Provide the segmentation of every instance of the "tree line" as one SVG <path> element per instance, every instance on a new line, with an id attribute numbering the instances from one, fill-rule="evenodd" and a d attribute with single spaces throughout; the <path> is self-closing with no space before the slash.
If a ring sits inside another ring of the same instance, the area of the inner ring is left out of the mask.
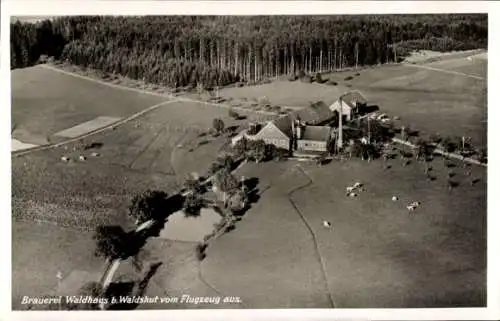
<path id="1" fill-rule="evenodd" d="M 11 68 L 20 68 L 34 65 L 42 54 L 78 65 L 173 87 L 195 86 L 200 85 L 207 87 L 226 85 L 237 81 L 254 82 L 269 78 L 297 74 L 301 71 L 310 74 L 337 70 L 350 67 L 388 63 L 399 59 L 413 49 L 426 49 L 442 51 L 487 48 L 487 15 L 473 14 L 447 15 L 302 16 L 149 16 L 145 17 L 87 16 L 61 17 L 36 23 L 11 22 Z"/>

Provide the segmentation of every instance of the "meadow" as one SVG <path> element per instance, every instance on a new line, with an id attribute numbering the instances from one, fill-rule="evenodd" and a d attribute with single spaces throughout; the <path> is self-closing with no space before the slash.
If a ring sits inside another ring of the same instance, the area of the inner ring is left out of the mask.
<path id="1" fill-rule="evenodd" d="M 149 283 L 146 295 L 183 294 L 240 296 L 244 308 L 287 307 L 305 308 L 434 307 L 479 306 L 485 305 L 486 235 L 486 169 L 472 167 L 470 177 L 458 162 L 453 169 L 458 186 L 448 191 L 446 183 L 447 168 L 439 157 L 430 164 L 435 181 L 426 181 L 421 163 L 413 162 L 404 168 L 399 160 L 392 160 L 390 169 L 384 169 L 382 162 L 336 161 L 322 167 L 291 161 L 260 164 L 250 163 L 238 170 L 237 175 L 259 179 L 260 198 L 237 224 L 235 230 L 219 238 L 209 247 L 204 261 L 196 262 L 194 244 L 154 238 L 148 241 L 142 253 L 146 260 L 163 262 Z M 252 120 L 262 120 L 262 116 L 247 112 L 248 119 L 229 118 L 227 109 L 201 102 L 171 101 L 134 120 L 71 144 L 12 158 L 13 258 L 13 299 L 27 293 L 35 295 L 57 291 L 56 266 L 68 275 L 73 271 L 84 271 L 93 275 L 102 271 L 104 261 L 93 257 L 93 243 L 90 232 L 99 224 L 118 224 L 129 230 L 134 224 L 127 216 L 127 205 L 133 195 L 146 189 L 160 189 L 170 194 L 192 173 L 202 174 L 226 145 L 227 135 L 216 137 L 207 134 L 214 118 L 222 118 L 226 125 L 237 130 Z M 358 76 L 351 70 L 327 76 L 340 84 L 336 86 L 283 81 L 258 86 L 220 89 L 225 98 L 255 100 L 264 97 L 273 105 L 303 106 L 315 100 L 334 101 L 343 90 L 357 89 L 389 116 L 401 116 L 401 123 L 426 133 L 471 136 L 476 145 L 486 145 L 486 81 L 461 75 L 402 65 L 393 65 L 360 70 Z M 166 100 L 158 96 L 121 90 L 90 81 L 58 73 L 40 66 L 12 71 L 13 92 L 12 111 L 14 135 L 24 142 L 41 143 L 54 140 L 54 133 L 100 116 L 125 117 Z M 471 63 L 462 58 L 422 65 L 484 76 L 486 61 L 478 59 Z M 366 190 L 355 199 L 345 197 L 345 187 L 356 181 L 364 182 Z M 119 268 L 118 278 L 141 279 L 128 260 Z M 416 199 L 423 205 L 410 217 L 405 205 Z M 321 227 L 323 219 L 332 222 L 332 230 Z M 170 305 L 156 308 L 182 308 L 186 305 Z M 71 157 L 69 162 L 60 161 L 62 156 Z M 399 199 L 396 203 L 390 200 L 395 194 Z M 80 155 L 86 156 L 85 162 L 77 159 Z"/>

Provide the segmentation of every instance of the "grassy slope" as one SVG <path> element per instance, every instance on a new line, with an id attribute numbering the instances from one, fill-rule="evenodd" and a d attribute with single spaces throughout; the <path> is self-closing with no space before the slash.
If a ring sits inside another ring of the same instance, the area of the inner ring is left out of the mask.
<path id="1" fill-rule="evenodd" d="M 371 104 L 378 105 L 383 112 L 401 117 L 401 122 L 413 128 L 429 133 L 438 133 L 445 135 L 470 136 L 475 144 L 485 146 L 487 142 L 486 131 L 486 103 L 486 81 L 450 74 L 404 66 L 385 66 L 361 71 L 361 75 L 348 82 L 353 88 L 361 90 L 366 96 Z M 486 61 L 471 63 L 464 58 L 460 58 L 460 64 L 455 60 L 450 60 L 429 64 L 430 67 L 440 68 L 484 76 Z M 342 72 L 329 76 L 340 83 L 347 83 L 343 79 L 354 72 Z M 473 65 L 464 65 L 462 61 L 468 62 Z"/>
<path id="2" fill-rule="evenodd" d="M 231 126 L 226 109 L 187 103 L 178 103 L 165 106 L 137 120 L 110 131 L 86 139 L 85 143 L 97 142 L 104 144 L 97 150 L 102 156 L 95 158 L 90 156 L 91 150 L 84 152 L 72 151 L 73 145 L 12 158 L 12 186 L 13 216 L 24 220 L 39 219 L 71 225 L 81 225 L 92 230 L 97 224 L 120 224 L 131 229 L 131 222 L 126 217 L 126 207 L 131 195 L 148 188 L 172 191 L 185 174 L 195 170 L 205 169 L 216 156 L 225 137 L 211 138 L 209 143 L 198 148 L 198 134 L 211 127 L 212 118 L 221 117 Z M 16 219 L 13 223 L 15 231 L 14 239 L 16 258 L 13 262 L 14 282 L 19 289 L 14 295 L 27 293 L 22 287 L 30 285 L 29 276 L 37 274 L 39 286 L 34 282 L 32 294 L 41 295 L 48 292 L 54 282 L 52 272 L 53 266 L 69 264 L 66 258 L 69 254 L 59 248 L 71 249 L 71 255 L 93 250 L 94 243 L 91 239 L 91 234 L 64 229 L 49 225 L 38 226 L 31 223 L 20 223 Z M 41 245 L 49 239 L 58 246 L 37 247 L 37 252 L 25 250 L 33 241 L 31 233 L 40 239 Z M 75 159 L 82 153 L 89 157 L 85 162 L 74 161 L 68 164 L 60 160 L 61 155 L 68 155 Z M 33 233 L 34 225 L 39 230 L 51 229 L 51 238 L 45 238 L 41 232 Z M 69 96 L 54 95 L 53 99 L 61 103 L 62 109 Z M 84 88 L 95 84 L 64 76 L 60 76 L 83 83 Z M 120 109 L 115 105 L 108 104 L 108 110 L 112 111 Z M 116 91 L 115 97 L 121 97 L 129 92 Z M 51 124 L 52 120 L 37 119 L 41 126 L 46 120 Z M 33 263 L 20 268 L 22 263 L 28 260 Z M 68 231 L 70 235 L 77 233 L 80 237 L 67 237 Z M 32 114 L 23 116 L 33 122 Z M 189 157 L 190 161 L 183 164 L 184 157 Z M 53 122 L 59 124 L 65 120 L 60 119 Z M 178 142 L 186 145 L 177 148 Z M 82 269 L 88 269 L 82 262 Z M 54 73 L 55 79 L 61 75 Z"/>
<path id="3" fill-rule="evenodd" d="M 318 241 L 320 252 L 326 263 L 326 274 L 336 308 L 374 308 L 479 306 L 485 305 L 486 191 L 484 169 L 474 168 L 471 177 L 464 175 L 465 170 L 457 168 L 455 180 L 461 184 L 451 192 L 446 189 L 446 172 L 441 160 L 437 158 L 432 165 L 436 181 L 426 182 L 421 163 L 403 167 L 397 160 L 390 171 L 384 173 L 381 160 L 369 164 L 356 161 L 330 164 L 320 168 L 302 163 L 307 176 L 290 169 L 295 163 L 269 164 L 243 168 L 246 176 L 259 171 L 263 187 L 271 184 L 271 188 L 264 193 L 261 199 L 237 226 L 235 231 L 222 237 L 209 247 L 202 269 L 204 275 L 216 288 L 242 296 L 249 307 L 261 308 L 296 307 L 328 307 L 319 263 L 315 257 L 311 237 L 285 195 L 299 185 L 306 186 L 294 192 L 291 197 L 312 228 Z M 359 180 L 366 184 L 367 191 L 354 200 L 345 197 L 345 187 Z M 411 218 L 405 205 L 414 200 L 422 201 L 422 205 Z M 334 230 L 323 229 L 322 220 L 331 221 Z M 482 179 L 476 186 L 470 186 L 470 179 L 478 177 Z M 390 200 L 393 195 L 398 195 L 400 199 L 396 204 Z M 308 176 L 314 183 L 307 187 Z M 287 166 L 287 174 L 282 175 Z"/>
<path id="4" fill-rule="evenodd" d="M 414 164 L 404 168 L 399 161 L 392 161 L 393 168 L 384 173 L 380 160 L 369 164 L 356 161 L 348 163 L 332 164 L 323 169 L 312 166 L 306 169 L 314 182 L 313 186 L 297 192 L 293 197 L 302 213 L 311 220 L 326 262 L 330 283 L 338 306 L 348 308 L 372 308 L 480 306 L 485 304 L 486 238 L 486 172 L 480 168 L 474 168 L 471 177 L 464 175 L 465 170 L 457 168 L 455 180 L 461 185 L 449 192 L 446 186 L 446 170 L 439 158 L 432 163 L 433 173 L 437 178 L 434 182 L 425 181 L 422 164 Z M 364 181 L 367 190 L 354 200 L 345 197 L 345 187 L 356 181 Z M 416 199 L 423 205 L 410 217 L 405 206 Z M 326 234 L 319 223 L 324 219 L 331 221 L 335 232 Z M 470 187 L 470 179 L 479 177 L 483 179 L 476 185 Z M 397 203 L 390 200 L 396 194 L 400 199 Z"/>
<path id="5" fill-rule="evenodd" d="M 89 233 L 79 232 L 69 229 L 62 229 L 55 226 L 16 222 L 12 226 L 12 289 L 13 309 L 23 309 L 19 302 L 24 295 L 33 296 L 39 296 L 50 292 L 57 287 L 56 273 L 60 270 L 65 278 L 73 269 L 91 271 L 101 271 L 104 267 L 104 260 L 93 257 L 93 242 Z"/>
<path id="6" fill-rule="evenodd" d="M 238 174 L 248 177 L 256 176 L 260 179 L 259 188 L 263 190 L 270 186 L 269 190 L 265 191 L 262 197 L 237 225 L 234 231 L 216 240 L 207 250 L 207 257 L 202 263 L 202 273 L 213 286 L 226 294 L 241 297 L 246 307 L 253 308 L 311 308 L 328 307 L 328 299 L 319 261 L 315 253 L 312 237 L 300 217 L 285 197 L 286 193 L 309 182 L 306 178 L 290 168 L 288 163 L 272 163 L 259 165 L 249 164 L 243 167 Z"/>
<path id="7" fill-rule="evenodd" d="M 15 126 L 14 137 L 26 142 L 41 143 L 60 130 L 66 129 L 100 116 L 125 117 L 165 100 L 164 98 L 120 90 L 112 88 L 52 71 L 38 66 L 11 71 L 12 111 L 12 122 Z"/>
<path id="8" fill-rule="evenodd" d="M 339 95 L 346 91 L 346 87 L 341 85 L 337 86 L 322 85 L 315 83 L 305 83 L 298 80 L 292 82 L 283 80 L 279 80 L 271 83 L 257 86 L 241 87 L 228 88 L 220 90 L 220 95 L 226 97 L 230 97 L 234 99 L 247 99 L 248 101 L 266 98 L 271 104 L 281 106 L 292 106 L 299 107 L 307 106 L 312 102 L 321 100 L 327 104 L 331 104 L 337 99 Z"/>

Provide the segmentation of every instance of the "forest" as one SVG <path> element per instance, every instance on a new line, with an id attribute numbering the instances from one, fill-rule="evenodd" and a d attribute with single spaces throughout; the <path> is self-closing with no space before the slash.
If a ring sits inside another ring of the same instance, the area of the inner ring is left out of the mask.
<path id="1" fill-rule="evenodd" d="M 486 14 L 441 14 L 437 15 L 295 16 L 77 16 L 52 18 L 35 23 L 11 22 L 11 69 L 28 67 L 38 63 L 41 57 L 52 57 L 57 60 L 170 87 L 202 86 L 206 88 L 226 85 L 239 81 L 254 83 L 271 78 L 301 74 L 312 74 L 399 61 L 412 50 L 426 50 L 443 51 L 487 48 L 487 33 L 488 18 Z"/>

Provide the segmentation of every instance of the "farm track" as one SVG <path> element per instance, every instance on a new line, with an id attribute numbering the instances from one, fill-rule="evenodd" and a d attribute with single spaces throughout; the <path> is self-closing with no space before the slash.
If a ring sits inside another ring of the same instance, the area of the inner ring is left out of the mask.
<path id="1" fill-rule="evenodd" d="M 40 65 L 40 67 L 44 68 L 67 75 L 97 83 L 117 89 L 129 91 L 171 99 L 182 102 L 200 103 L 201 104 L 210 105 L 228 109 L 231 108 L 235 110 L 243 111 L 253 113 L 276 116 L 277 114 L 273 112 L 264 111 L 258 110 L 253 110 L 248 108 L 244 108 L 236 106 L 232 106 L 227 104 L 219 103 L 208 102 L 199 100 L 162 93 L 158 93 L 150 90 L 127 87 L 126 85 L 113 84 L 109 82 L 91 77 L 78 74 L 73 72 L 69 72 L 53 66 L 45 64 Z"/>
<path id="2" fill-rule="evenodd" d="M 63 146 L 72 143 L 76 142 L 80 140 L 106 131 L 115 129 L 119 126 L 127 123 L 140 117 L 165 105 L 177 102 L 176 100 L 168 100 L 155 105 L 151 106 L 124 119 L 118 121 L 109 125 L 105 126 L 93 131 L 80 136 L 63 141 L 58 143 L 39 146 L 24 150 L 12 152 L 12 156 L 21 156 L 29 154 L 34 152 L 51 149 Z"/>
<path id="3" fill-rule="evenodd" d="M 46 64 L 42 64 L 38 66 L 47 69 L 70 76 L 82 79 L 103 85 L 117 89 L 135 92 L 170 99 L 147 108 L 124 119 L 77 137 L 72 138 L 58 143 L 38 146 L 27 149 L 12 152 L 11 155 L 16 156 L 22 156 L 33 152 L 55 148 L 66 145 L 105 131 L 115 128 L 138 118 L 145 114 L 165 105 L 177 102 L 183 102 L 198 103 L 204 105 L 210 105 L 228 109 L 230 108 L 241 111 L 246 112 L 271 116 L 276 116 L 276 113 L 258 110 L 252 110 L 248 108 L 236 107 L 226 104 L 209 102 L 183 97 L 178 97 L 168 94 L 156 93 L 149 90 L 133 88 L 122 85 L 118 85 L 91 77 L 85 76 L 70 72 Z"/>
<path id="4" fill-rule="evenodd" d="M 308 183 L 300 186 L 287 193 L 287 197 L 290 203 L 293 207 L 299 216 L 311 235 L 314 245 L 315 251 L 319 261 L 321 268 L 326 290 L 328 294 L 328 299 L 330 304 L 330 308 L 335 308 L 335 305 L 329 285 L 326 270 L 326 266 L 320 251 L 317 241 L 316 236 L 311 226 L 303 214 L 300 210 L 295 203 L 293 199 L 293 193 L 299 191 L 308 187 L 313 183 L 312 179 L 300 165 L 296 165 L 296 169 L 297 167 L 308 180 Z"/>
<path id="5" fill-rule="evenodd" d="M 411 64 L 402 64 L 405 66 L 423 69 L 439 72 L 451 74 L 461 76 L 468 77 L 473 79 L 482 80 L 486 80 L 486 78 L 478 76 L 463 73 L 455 71 L 442 69 L 427 66 L 423 65 Z"/>

